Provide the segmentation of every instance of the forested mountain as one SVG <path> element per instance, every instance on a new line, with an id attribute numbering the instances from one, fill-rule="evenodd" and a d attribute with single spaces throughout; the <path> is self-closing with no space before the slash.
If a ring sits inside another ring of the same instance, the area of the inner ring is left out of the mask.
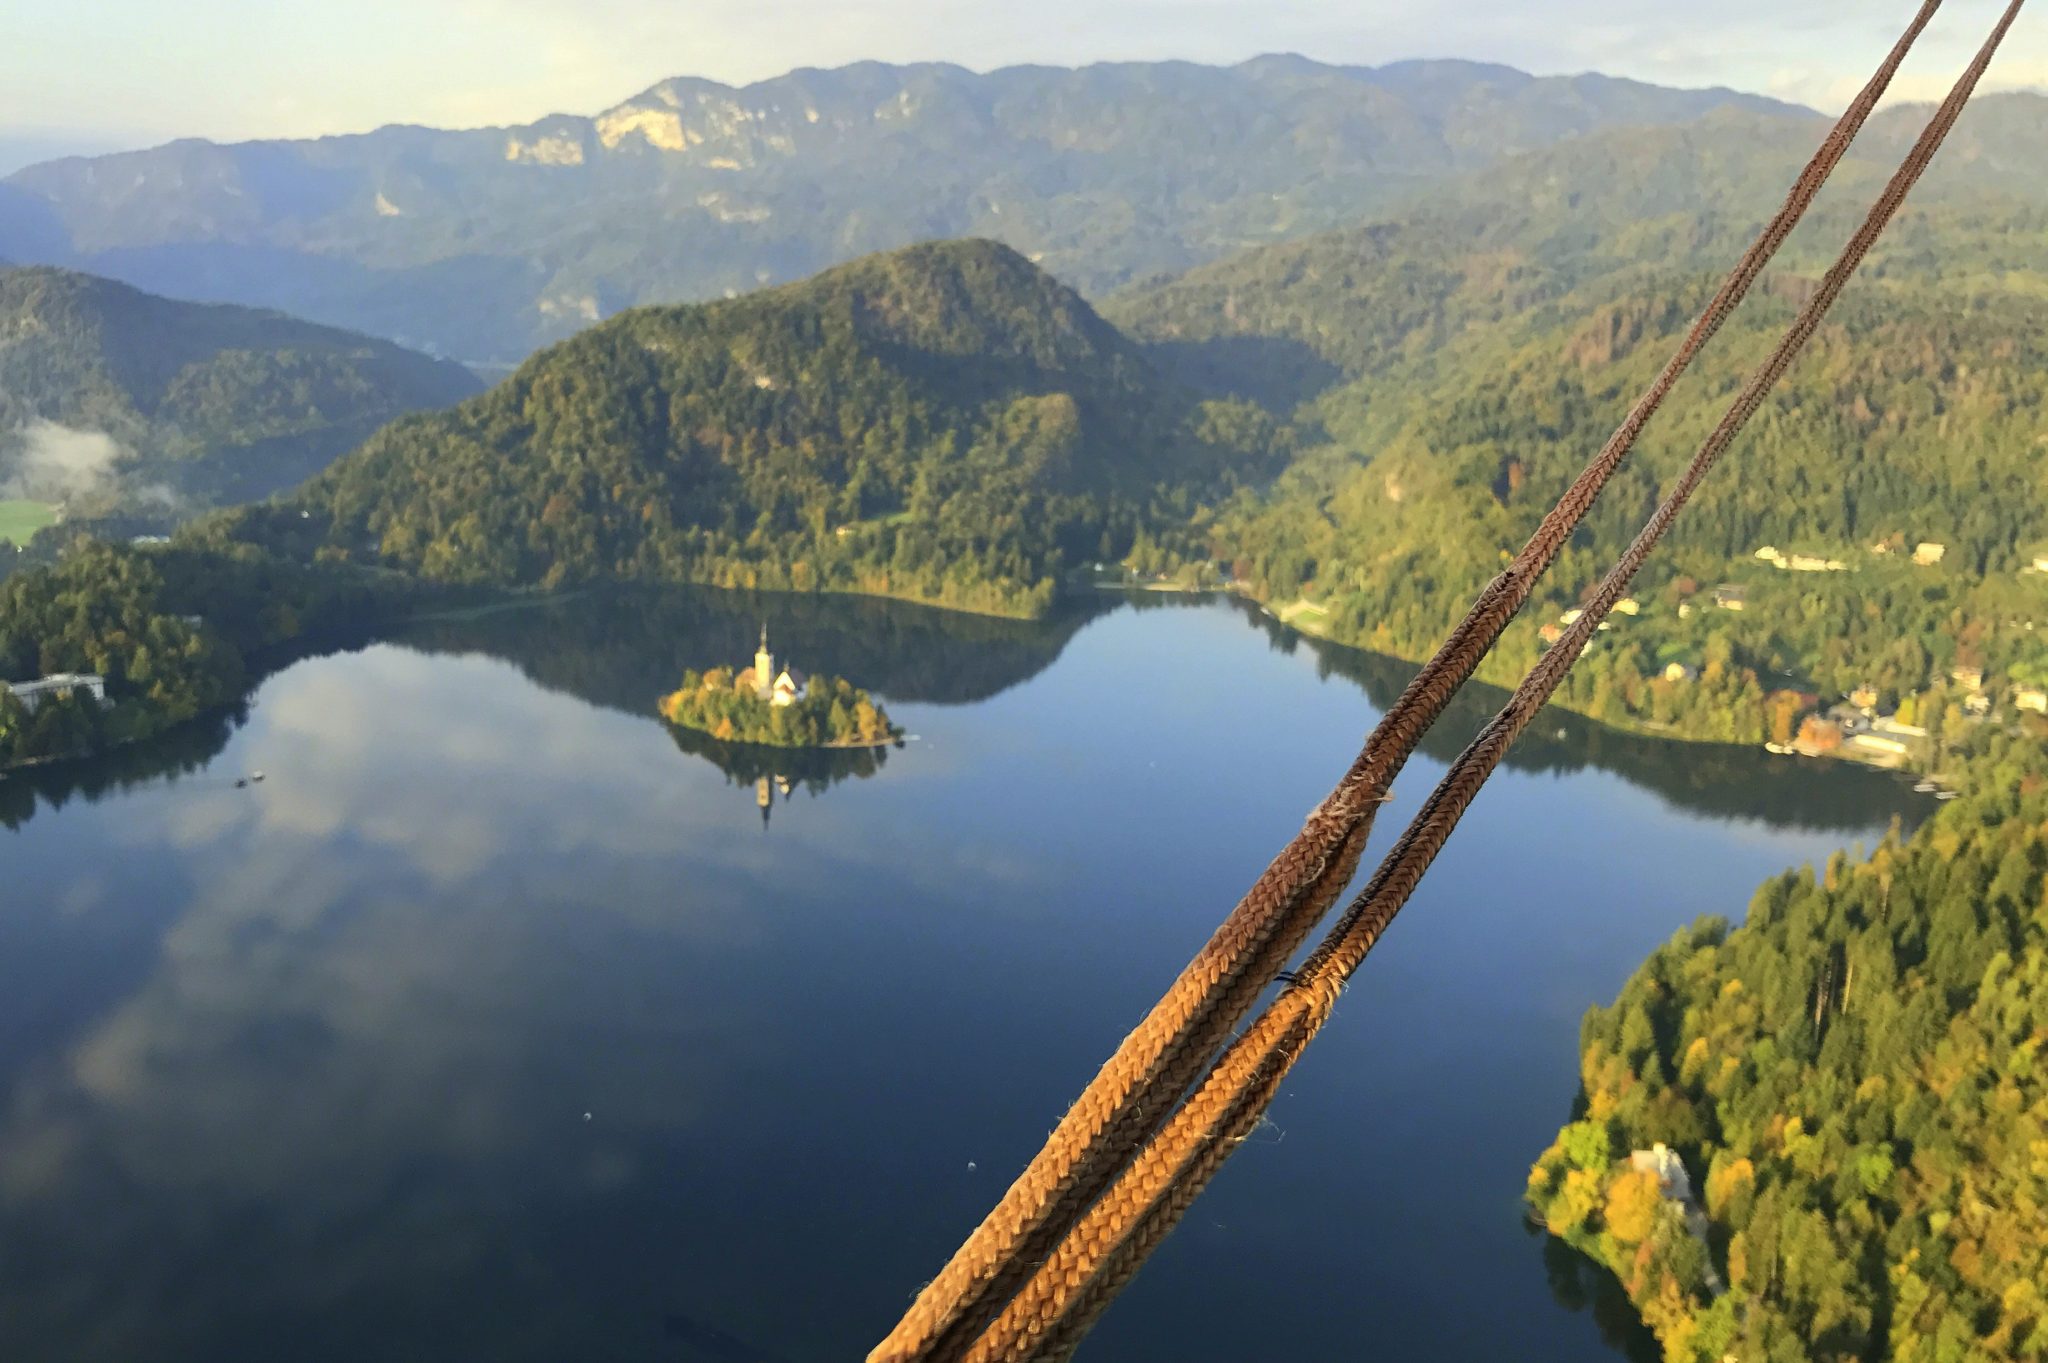
<path id="1" fill-rule="evenodd" d="M 1774 209 L 1820 139 L 1816 123 L 1729 110 L 1677 127 L 1615 129 L 1504 161 L 1481 174 L 1458 177 L 1392 214 L 1367 217 L 1351 227 L 1240 253 L 1189 272 L 1135 284 L 1103 302 L 1103 312 L 1136 336 L 1202 364 L 1204 348 L 1225 362 L 1210 365 L 1215 382 L 1274 396 L 1303 395 L 1428 354 L 1474 327 L 1525 316 L 1598 279 L 1613 289 L 1675 271 L 1721 274 Z M 2048 125 L 2048 96 L 2013 94 L 1982 96 L 1968 107 L 1947 146 L 1859 275 L 1863 282 L 1899 274 L 1922 284 L 1937 279 L 1969 296 L 2026 292 L 2042 268 L 2035 247 L 2048 215 L 2048 184 L 2029 170 Z M 1780 271 L 1818 275 L 1918 132 L 1928 110 L 1900 105 L 1876 114 L 1838 168 L 1815 208 L 1775 262 Z M 1267 372 L 1246 373 L 1237 356 L 1271 354 Z"/>
<path id="2" fill-rule="evenodd" d="M 2048 726 L 2038 725 L 2015 746 L 1977 757 L 1978 796 L 1948 808 L 1910 840 L 1890 837 L 1866 859 L 1837 854 L 1822 872 L 1790 874 L 1762 887 L 1741 928 L 1710 920 L 1683 932 L 1646 962 L 1610 1008 L 1592 1010 L 1582 1027 L 1581 1111 L 1530 1173 L 1529 1200 L 1547 1228 L 1612 1267 L 1675 1363 L 1921 1363 L 2040 1359 L 2048 1348 L 2048 1072 L 2040 1057 L 2048 1038 L 2048 810 L 2039 751 Z M 1628 1157 L 1662 1143 L 1683 1159 L 1696 1217 Z"/>
<path id="3" fill-rule="evenodd" d="M 1284 455 L 1286 433 L 1250 403 L 1202 402 L 1158 379 L 1138 351 L 1074 293 L 1004 246 L 970 240 L 920 246 L 864 259 L 804 282 L 721 303 L 631 311 L 536 356 L 496 389 L 451 411 L 397 421 L 281 506 L 249 510 L 219 528 L 297 555 L 395 566 L 436 579 L 482 584 L 551 586 L 598 578 L 867 591 L 991 611 L 1041 614 L 1068 565 L 1125 554 L 1142 529 L 1186 522 L 1198 499 L 1272 473 Z"/>
<path id="4" fill-rule="evenodd" d="M 1224 69 L 1179 62 L 974 71 L 938 64 L 807 69 L 738 89 L 695 78 L 666 81 L 594 117 L 557 115 L 523 127 L 454 131 L 392 126 L 362 136 L 225 145 L 186 140 L 148 151 L 47 162 L 0 181 L 0 256 L 78 266 L 176 295 L 273 306 L 476 360 L 512 358 L 630 305 L 703 299 L 808 275 L 839 261 L 933 237 L 983 236 L 1003 240 L 1087 292 L 1358 219 L 1436 181 L 1609 126 L 1679 122 L 1734 106 L 1810 128 L 1808 111 L 1733 92 L 1672 90 L 1594 75 L 1537 78 L 1503 67 L 1449 61 L 1344 68 L 1275 55 Z"/>
<path id="5" fill-rule="evenodd" d="M 1212 542 L 1268 600 L 1312 599 L 1332 636 L 1413 657 L 1430 647 L 1622 417 L 1810 149 L 1810 138 L 1733 114 L 1681 129 L 1601 134 L 1437 194 L 1413 216 L 1260 251 L 1118 297 L 1106 309 L 1171 369 L 1212 391 L 1254 394 L 1322 433 L 1274 490 L 1240 500 L 1216 521 Z M 1766 738 L 1766 692 L 1787 685 L 1840 694 L 1867 681 L 1894 698 L 1926 690 L 1960 664 L 2031 676 L 2045 665 L 2038 580 L 2018 577 L 2048 536 L 2048 383 L 2048 204 L 2038 180 L 2011 172 L 2048 99 L 1986 98 L 1790 375 L 1691 506 L 1641 585 L 1642 613 L 1616 622 L 1572 679 L 1571 702 L 1597 715 L 1745 742 Z M 1655 424 L 1495 663 L 1499 676 L 1518 675 L 1539 650 L 1538 625 L 1569 607 L 1616 553 L 1811 287 L 1917 113 L 1888 113 L 1772 271 Z M 1839 571 L 1786 572 L 1753 557 L 1762 548 L 1839 565 Z M 1708 587 L 1731 580 L 1747 590 L 1742 610 L 1720 610 Z M 1943 547 L 1938 566 L 1906 562 L 1921 542 Z M 1658 681 L 1672 663 L 1699 679 Z"/>
<path id="6" fill-rule="evenodd" d="M 465 369 L 385 342 L 251 309 L 172 302 L 111 281 L 52 268 L 0 268 L 0 494 L 68 504 L 75 513 L 146 509 L 161 514 L 259 498 L 297 484 L 387 421 L 410 410 L 453 403 L 482 386 Z"/>

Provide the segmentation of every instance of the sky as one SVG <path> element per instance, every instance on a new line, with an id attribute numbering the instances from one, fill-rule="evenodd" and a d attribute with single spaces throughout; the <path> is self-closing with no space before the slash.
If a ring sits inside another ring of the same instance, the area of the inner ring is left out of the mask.
<path id="1" fill-rule="evenodd" d="M 97 151 L 193 136 L 229 140 L 360 131 L 395 121 L 456 128 L 529 122 L 551 112 L 595 113 L 668 76 L 698 75 L 733 83 L 862 59 L 952 61 L 978 70 L 1025 62 L 1058 64 L 1175 58 L 1226 64 L 1266 52 L 1291 51 L 1329 62 L 1373 64 L 1419 56 L 1495 60 L 1544 74 L 1595 70 L 1672 85 L 1725 85 L 1839 110 L 1916 8 L 1912 0 L 1081 0 L 994 4 L 981 0 L 220 0 L 0 0 L 0 168 L 65 151 Z M 1906 98 L 1937 97 L 2002 8 L 1995 0 L 1949 0 L 1897 87 Z M 2022 16 L 1984 88 L 2048 88 L 2048 3 Z"/>

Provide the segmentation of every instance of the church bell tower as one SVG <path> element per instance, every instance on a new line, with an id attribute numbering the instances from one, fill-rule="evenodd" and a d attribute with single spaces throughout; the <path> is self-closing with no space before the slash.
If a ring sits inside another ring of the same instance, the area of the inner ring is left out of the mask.
<path id="1" fill-rule="evenodd" d="M 754 674 L 757 691 L 764 696 L 771 692 L 775 681 L 774 659 L 768 644 L 767 627 L 763 622 L 759 645 L 754 660 Z"/>

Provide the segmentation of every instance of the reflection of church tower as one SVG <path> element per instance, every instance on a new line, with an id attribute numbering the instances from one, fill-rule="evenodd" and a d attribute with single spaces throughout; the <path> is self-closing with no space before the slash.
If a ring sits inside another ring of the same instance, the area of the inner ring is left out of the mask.
<path id="1" fill-rule="evenodd" d="M 773 656 L 769 649 L 766 622 L 762 626 L 759 645 L 754 660 L 754 672 L 757 691 L 764 698 L 772 693 L 776 676 Z"/>
<path id="2" fill-rule="evenodd" d="M 756 791 L 757 801 L 764 827 L 768 826 L 773 800 L 773 793 L 769 777 L 764 775 L 757 779 Z"/>

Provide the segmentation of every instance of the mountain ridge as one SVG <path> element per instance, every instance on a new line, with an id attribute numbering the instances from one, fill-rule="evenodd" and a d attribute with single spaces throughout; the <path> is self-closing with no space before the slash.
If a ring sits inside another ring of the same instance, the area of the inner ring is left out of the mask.
<path id="1" fill-rule="evenodd" d="M 190 138 L 148 150 L 43 163 L 0 180 L 0 255 L 91 270 L 179 296 L 266 305 L 471 359 L 512 358 L 630 305 L 701 300 L 811 274 L 840 261 L 934 237 L 1000 238 L 1091 295 L 1132 279 L 1357 218 L 1454 172 L 1615 124 L 1684 121 L 1724 106 L 1805 122 L 1811 111 L 1728 90 L 1682 91 L 1601 77 L 1541 77 L 1457 61 L 1346 68 L 1275 55 L 1224 68 L 1184 62 L 1002 68 L 984 75 L 944 64 L 803 69 L 739 88 L 690 77 L 660 82 L 595 115 L 550 114 L 529 124 L 447 131 L 400 125 L 324 139 L 219 144 Z"/>
<path id="2" fill-rule="evenodd" d="M 169 300 L 116 281 L 48 266 L 0 267 L 0 486 L 86 512 L 135 511 L 141 502 L 158 515 L 265 496 L 297 483 L 385 422 L 410 410 L 456 401 L 481 387 L 468 371 L 379 339 L 309 323 L 275 311 Z"/>
<path id="3" fill-rule="evenodd" d="M 251 540 L 301 561 L 370 563 L 465 585 L 550 587 L 607 579 L 866 592 L 996 613 L 1043 614 L 1071 563 L 1125 553 L 1165 506 L 1185 517 L 1195 491 L 1220 491 L 1272 470 L 1284 434 L 1251 405 L 1201 401 L 1157 377 L 1138 350 L 1070 289 L 999 242 L 931 242 L 862 258 L 803 281 L 728 301 L 635 308 L 538 353 L 492 390 L 450 411 L 399 420 L 286 500 L 222 517 L 207 533 Z"/>

